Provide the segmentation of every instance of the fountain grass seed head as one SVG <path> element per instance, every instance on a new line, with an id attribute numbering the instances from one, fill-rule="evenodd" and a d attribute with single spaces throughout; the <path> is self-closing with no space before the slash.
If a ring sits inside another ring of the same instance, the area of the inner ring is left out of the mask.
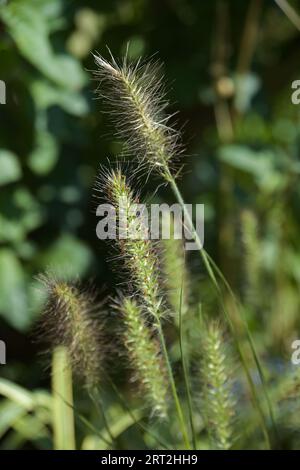
<path id="1" fill-rule="evenodd" d="M 127 180 L 119 167 L 115 170 L 110 170 L 101 175 L 98 181 L 97 189 L 103 193 L 107 201 L 115 207 L 116 211 L 117 222 L 120 222 L 120 200 L 122 208 L 122 218 L 126 218 L 126 231 L 122 230 L 122 237 L 117 236 L 116 243 L 127 273 L 130 277 L 130 283 L 131 291 L 139 296 L 139 300 L 147 309 L 149 313 L 156 322 L 165 312 L 160 286 L 161 282 L 158 258 L 154 243 L 150 238 L 149 229 L 145 224 L 145 220 L 142 213 L 135 210 L 139 201 L 137 197 L 129 185 Z"/>
<path id="2" fill-rule="evenodd" d="M 203 322 L 202 341 L 202 365 L 201 370 L 203 398 L 203 411 L 212 443 L 216 449 L 226 450 L 230 449 L 233 443 L 233 428 L 234 404 L 230 388 L 230 371 L 232 366 L 226 353 L 224 342 L 222 329 L 217 322 L 212 321 L 208 323 Z"/>
<path id="3" fill-rule="evenodd" d="M 72 282 L 56 279 L 54 275 L 50 274 L 39 275 L 39 279 L 46 289 L 48 296 L 41 322 L 39 327 L 42 337 L 50 345 L 51 351 L 56 347 L 63 346 L 67 349 L 72 367 L 74 375 L 83 380 L 87 388 L 93 388 L 97 386 L 101 376 L 101 364 L 103 355 L 103 351 L 101 347 L 102 341 L 102 325 L 96 315 L 99 314 L 99 306 L 95 302 L 95 294 L 92 292 L 85 291 L 79 286 Z"/>
<path id="4" fill-rule="evenodd" d="M 172 116 L 164 113 L 168 103 L 165 98 L 159 64 L 155 62 L 143 62 L 139 61 L 135 64 L 128 63 L 127 56 L 119 65 L 111 55 L 111 62 L 98 55 L 94 55 L 97 69 L 94 73 L 95 78 L 99 81 L 98 94 L 107 104 L 107 112 L 113 120 L 119 137 L 126 142 L 129 153 L 133 153 L 140 161 L 142 165 L 161 174 L 168 182 L 171 177 L 170 165 L 173 166 L 181 152 L 180 135 L 169 123 Z"/>
<path id="5" fill-rule="evenodd" d="M 167 414 L 167 406 L 168 386 L 167 373 L 163 358 L 161 356 L 159 344 L 154 335 L 155 334 L 146 323 L 143 314 L 142 309 L 134 299 L 128 298 L 124 298 L 118 308 L 121 312 L 123 316 L 124 326 L 124 340 L 125 346 L 128 352 L 131 368 L 134 372 L 134 379 L 138 381 L 141 385 L 142 390 L 145 394 L 155 416 L 165 418 Z"/>

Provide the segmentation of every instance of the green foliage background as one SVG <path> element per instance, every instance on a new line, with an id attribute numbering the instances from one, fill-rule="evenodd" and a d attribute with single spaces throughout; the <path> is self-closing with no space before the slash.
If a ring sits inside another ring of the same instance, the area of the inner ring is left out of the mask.
<path id="1" fill-rule="evenodd" d="M 50 267 L 83 279 L 93 278 L 96 285 L 106 294 L 116 279 L 105 261 L 107 247 L 96 240 L 93 192 L 94 181 L 100 164 L 118 153 L 119 145 L 109 137 L 109 129 L 94 94 L 95 86 L 89 71 L 94 68 L 91 50 L 108 56 L 107 45 L 116 57 L 123 57 L 128 43 L 130 59 L 156 54 L 164 63 L 164 71 L 169 85 L 170 111 L 178 110 L 178 126 L 182 125 L 186 150 L 183 162 L 185 166 L 181 184 L 187 203 L 200 202 L 206 205 L 206 246 L 240 297 L 249 299 L 253 307 L 248 318 L 260 352 L 267 355 L 276 370 L 289 363 L 291 341 L 300 335 L 299 306 L 300 254 L 299 227 L 300 212 L 299 107 L 291 103 L 291 82 L 300 78 L 299 59 L 300 34 L 273 1 L 125 0 L 89 1 L 45 0 L 1 0 L 0 5 L 0 79 L 6 83 L 7 103 L 0 106 L 0 338 L 6 342 L 8 364 L 0 369 L 1 375 L 32 388 L 46 384 L 47 377 L 37 359 L 37 347 L 32 343 L 31 332 L 44 302 L 35 280 L 36 274 Z M 257 243 L 248 260 L 241 234 L 245 208 L 255 215 L 257 227 L 251 240 Z M 200 301 L 210 301 L 203 279 Z M 251 275 L 257 280 L 250 295 L 248 286 Z M 156 183 L 151 181 L 143 191 L 151 193 Z M 191 255 L 190 265 L 195 272 L 199 267 Z M 172 200 L 168 190 L 163 190 L 166 200 Z M 294 1 L 295 10 L 300 11 L 300 1 Z"/>

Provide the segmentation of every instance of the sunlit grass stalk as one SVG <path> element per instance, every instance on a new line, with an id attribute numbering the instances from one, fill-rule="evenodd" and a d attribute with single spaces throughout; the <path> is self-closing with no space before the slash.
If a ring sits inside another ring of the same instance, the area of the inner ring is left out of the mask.
<path id="1" fill-rule="evenodd" d="M 189 275 L 186 268 L 186 264 L 184 248 L 182 240 L 175 238 L 176 228 L 173 220 L 171 218 L 170 223 L 170 239 L 162 239 L 162 268 L 164 276 L 168 302 L 172 312 L 178 312 L 179 304 L 181 307 L 181 315 L 184 316 L 188 311 L 189 307 L 189 303 L 188 299 L 190 290 L 189 287 Z M 178 325 L 178 316 L 175 314 L 175 320 Z M 163 223 L 167 223 L 167 216 L 163 221 Z M 177 228 L 182 229 L 182 226 Z"/>
<path id="2" fill-rule="evenodd" d="M 296 10 L 294 8 L 288 1 L 289 0 L 274 0 L 275 2 L 295 27 L 300 31 L 300 17 Z"/>
<path id="3" fill-rule="evenodd" d="M 75 436 L 74 415 L 72 407 L 68 406 L 65 402 L 73 404 L 72 377 L 72 372 L 67 349 L 63 347 L 58 347 L 53 350 L 52 367 L 52 388 L 53 416 L 54 448 L 57 450 L 75 450 Z"/>
<path id="4" fill-rule="evenodd" d="M 188 435 L 186 428 L 184 416 L 177 390 L 171 365 L 167 348 L 162 328 L 160 323 L 157 328 L 158 328 L 158 332 L 161 343 L 164 356 L 166 358 L 166 362 L 170 383 L 175 404 L 178 416 L 182 434 L 187 450 L 191 448 Z"/>
<path id="5" fill-rule="evenodd" d="M 189 378 L 184 351 L 183 340 L 183 331 L 182 316 L 183 294 L 184 293 L 183 286 L 183 279 L 180 291 L 179 314 L 179 340 L 181 359 L 183 371 L 185 387 L 187 396 L 188 407 L 190 424 L 192 436 L 192 442 L 194 451 L 197 447 L 196 438 L 196 432 L 194 423 L 193 410 L 192 398 L 190 388 Z"/>

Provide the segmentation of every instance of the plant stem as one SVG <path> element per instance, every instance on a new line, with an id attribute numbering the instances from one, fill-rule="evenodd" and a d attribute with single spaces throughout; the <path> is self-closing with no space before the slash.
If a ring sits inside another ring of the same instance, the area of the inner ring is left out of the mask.
<path id="1" fill-rule="evenodd" d="M 182 281 L 180 294 L 179 317 L 179 339 L 181 358 L 183 370 L 185 386 L 187 395 L 188 406 L 189 414 L 190 425 L 192 434 L 193 449 L 196 450 L 196 436 L 193 417 L 192 402 L 189 383 L 183 346 L 183 339 L 182 316 L 182 310 L 183 288 L 183 279 Z"/>
<path id="2" fill-rule="evenodd" d="M 53 351 L 52 368 L 52 382 L 53 404 L 53 421 L 54 443 L 54 448 L 57 450 L 76 450 L 75 437 L 74 415 L 73 409 L 66 405 L 65 400 L 73 405 L 72 376 L 72 371 L 67 350 L 63 347 L 58 347 Z"/>
<path id="3" fill-rule="evenodd" d="M 109 446 L 112 446 L 112 442 L 108 441 L 89 421 L 83 415 L 79 413 L 76 407 L 72 404 L 66 401 L 59 393 L 54 390 L 52 391 L 57 394 L 61 399 L 69 408 L 73 410 L 75 418 L 78 418 L 87 428 L 88 429 L 97 435 L 103 442 Z"/>
<path id="4" fill-rule="evenodd" d="M 126 401 L 125 399 L 113 381 L 110 376 L 107 375 L 107 378 L 110 384 L 113 389 L 119 400 L 130 416 L 135 424 L 139 427 L 145 432 L 154 438 L 160 446 L 169 451 L 170 447 L 170 446 L 164 442 L 151 430 L 136 418 L 133 412 L 129 406 L 128 406 Z"/>
<path id="5" fill-rule="evenodd" d="M 287 0 L 274 0 L 275 2 L 278 6 L 285 14 L 290 21 L 294 24 L 296 28 L 300 31 L 300 18 L 298 14 L 295 10 L 289 3 Z"/>
<path id="6" fill-rule="evenodd" d="M 169 358 L 165 340 L 160 321 L 157 318 L 157 328 L 160 341 L 162 347 L 162 351 L 165 359 L 168 373 L 172 392 L 179 421 L 182 435 L 184 440 L 185 444 L 187 450 L 192 450 L 190 445 L 185 423 L 184 417 L 182 409 L 177 391 L 176 385 L 174 379 L 173 373 Z"/>
<path id="7" fill-rule="evenodd" d="M 111 441 L 114 442 L 115 439 L 109 425 L 104 408 L 104 406 L 98 389 L 94 388 L 90 390 L 88 390 L 88 393 L 100 416 L 103 421 L 105 429 Z"/>
<path id="8" fill-rule="evenodd" d="M 251 0 L 249 4 L 246 16 L 245 24 L 241 39 L 237 63 L 236 71 L 237 75 L 246 75 L 250 68 L 255 51 L 258 37 L 259 35 L 259 22 L 261 14 L 262 4 L 263 4 L 262 0 Z"/>
<path id="9" fill-rule="evenodd" d="M 219 296 L 222 309 L 233 334 L 236 345 L 246 376 L 251 392 L 254 405 L 259 415 L 262 429 L 266 442 L 268 448 L 271 448 L 269 435 L 265 421 L 265 417 L 259 402 L 255 386 L 248 368 L 246 359 L 242 349 L 232 321 L 223 300 L 222 290 L 219 285 L 211 264 L 209 256 L 204 249 L 202 243 L 196 230 L 189 212 L 186 207 L 180 191 L 173 177 L 169 172 L 168 179 L 175 196 L 182 208 L 184 214 L 185 220 L 188 224 L 199 250 L 202 259 L 209 276 Z M 226 287 L 229 287 L 229 291 L 232 296 L 235 303 L 237 299 L 226 281 Z M 255 362 L 258 361 L 258 357 L 251 346 L 251 350 L 254 355 Z M 264 379 L 261 375 L 261 368 L 258 368 L 258 371 L 263 384 L 264 384 Z M 250 342 L 250 346 L 253 345 L 249 338 L 249 331 L 246 326 L 246 331 L 248 339 Z M 265 396 L 267 392 L 263 386 Z M 242 316 L 243 323 L 245 326 L 245 321 Z M 268 398 L 267 401 L 269 403 Z"/>

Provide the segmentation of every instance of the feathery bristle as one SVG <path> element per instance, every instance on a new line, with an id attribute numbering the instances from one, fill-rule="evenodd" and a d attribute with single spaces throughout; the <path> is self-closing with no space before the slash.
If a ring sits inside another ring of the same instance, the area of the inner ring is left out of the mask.
<path id="1" fill-rule="evenodd" d="M 131 367 L 135 372 L 136 377 L 148 399 L 154 414 L 162 418 L 167 416 L 167 395 L 168 391 L 167 372 L 162 358 L 160 354 L 159 343 L 152 336 L 149 328 L 144 321 L 141 307 L 132 299 L 128 298 L 124 298 L 120 308 L 123 315 L 125 327 L 124 340 L 130 357 Z"/>
<path id="2" fill-rule="evenodd" d="M 211 322 L 204 327 L 202 345 L 202 370 L 203 392 L 203 400 L 204 412 L 213 446 L 218 449 L 227 450 L 231 448 L 233 441 L 233 433 L 232 424 L 234 413 L 234 405 L 230 390 L 229 379 L 229 369 L 223 341 L 223 337 L 222 332 L 218 324 L 214 322 Z"/>
<path id="3" fill-rule="evenodd" d="M 52 349 L 59 346 L 67 347 L 74 375 L 82 379 L 87 387 L 91 388 L 97 385 L 100 378 L 102 353 L 100 343 L 101 325 L 95 314 L 98 308 L 92 292 L 85 292 L 78 286 L 70 282 L 58 280 L 51 274 L 44 274 L 39 276 L 39 280 L 47 291 L 48 297 L 40 325 L 42 332 L 42 336 Z"/>
<path id="4" fill-rule="evenodd" d="M 108 201 L 115 207 L 117 214 L 117 218 L 121 216 L 118 213 L 119 205 L 121 200 L 123 215 L 127 220 L 127 225 L 126 232 L 122 234 L 122 238 L 118 237 L 116 241 L 121 257 L 123 260 L 126 270 L 130 277 L 131 287 L 135 293 L 138 293 L 140 300 L 147 308 L 150 315 L 156 320 L 162 316 L 163 312 L 163 301 L 160 289 L 160 278 L 159 265 L 156 251 L 153 242 L 150 238 L 149 230 L 145 223 L 142 212 L 138 214 L 131 209 L 139 202 L 133 191 L 130 187 L 120 169 L 110 171 L 102 185 L 102 190 Z"/>
<path id="5" fill-rule="evenodd" d="M 109 114 L 112 118 L 116 127 L 118 136 L 126 142 L 128 149 L 152 170 L 153 169 L 162 174 L 165 179 L 170 180 L 170 170 L 169 163 L 175 162 L 181 151 L 179 133 L 168 124 L 172 116 L 165 115 L 165 109 L 168 104 L 165 100 L 162 82 L 159 71 L 160 67 L 158 63 L 145 63 L 129 64 L 126 57 L 119 66 L 112 56 L 110 62 L 106 61 L 102 56 L 94 55 L 95 61 L 98 68 L 94 73 L 95 78 L 100 81 L 98 89 L 99 96 L 104 99 L 109 107 Z"/>

